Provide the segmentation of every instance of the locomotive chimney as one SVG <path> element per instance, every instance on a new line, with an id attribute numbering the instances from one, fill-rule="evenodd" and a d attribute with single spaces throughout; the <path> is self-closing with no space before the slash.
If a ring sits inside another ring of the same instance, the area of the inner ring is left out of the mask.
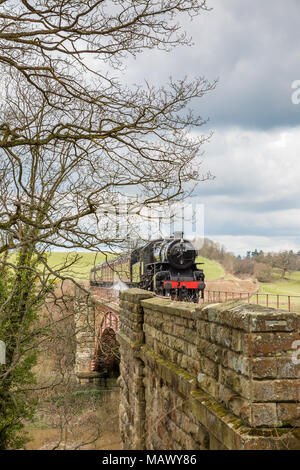
<path id="1" fill-rule="evenodd" d="M 175 232 L 174 233 L 174 238 L 177 239 L 183 239 L 184 233 L 181 231 L 177 231 Z"/>

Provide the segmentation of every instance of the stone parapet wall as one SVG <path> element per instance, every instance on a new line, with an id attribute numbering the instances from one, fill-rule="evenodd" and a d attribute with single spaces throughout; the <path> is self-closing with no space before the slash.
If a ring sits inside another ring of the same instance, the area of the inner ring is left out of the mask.
<path id="1" fill-rule="evenodd" d="M 197 312 L 197 342 L 199 363 L 202 374 L 200 387 L 239 417 L 248 425 L 252 427 L 264 427 L 300 426 L 300 367 L 292 362 L 293 342 L 299 339 L 300 325 L 300 315 L 253 305 L 225 305 L 221 304 L 202 309 Z"/>
<path id="2" fill-rule="evenodd" d="M 300 315 L 260 307 L 234 303 L 210 305 L 202 308 L 194 304 L 172 301 L 155 297 L 151 293 L 136 289 L 130 289 L 120 294 L 120 331 L 118 335 L 121 354 L 121 391 L 120 420 L 121 434 L 124 448 L 143 449 L 263 449 L 300 448 L 300 389 L 299 385 L 300 367 L 292 362 L 293 342 L 300 338 Z"/>

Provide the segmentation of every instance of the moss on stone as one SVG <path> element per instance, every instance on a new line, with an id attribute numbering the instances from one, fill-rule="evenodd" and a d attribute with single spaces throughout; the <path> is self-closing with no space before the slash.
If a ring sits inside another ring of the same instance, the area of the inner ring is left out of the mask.
<path id="1" fill-rule="evenodd" d="M 138 303 L 144 299 L 148 299 L 154 297 L 155 297 L 155 293 L 151 292 L 137 288 L 131 288 L 120 292 L 119 296 L 121 301 L 122 300 L 129 301 L 133 302 L 137 304 Z"/>
<path id="2" fill-rule="evenodd" d="M 190 302 L 186 302 L 172 301 L 172 300 L 155 297 L 155 298 L 144 300 L 141 301 L 141 305 L 145 308 L 167 314 L 174 315 L 190 319 L 190 318 L 195 319 L 196 309 L 195 304 L 191 304 Z"/>
<path id="3" fill-rule="evenodd" d="M 168 382 L 172 383 L 176 382 L 178 386 L 180 381 L 184 381 L 189 390 L 196 382 L 196 377 L 188 373 L 182 369 L 170 362 L 164 359 L 153 351 L 148 348 L 147 346 L 143 345 L 141 349 L 143 354 L 146 356 L 145 359 L 150 358 L 156 363 L 156 370 L 157 366 L 161 366 L 165 368 L 171 372 L 170 376 L 168 378 Z"/>

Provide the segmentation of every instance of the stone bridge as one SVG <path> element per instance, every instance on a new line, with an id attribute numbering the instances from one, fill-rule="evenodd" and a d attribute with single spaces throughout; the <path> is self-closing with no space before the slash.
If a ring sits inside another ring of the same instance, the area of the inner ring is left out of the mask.
<path id="1" fill-rule="evenodd" d="M 300 344 L 300 315 L 258 306 L 233 302 L 203 306 L 159 298 L 146 291 L 134 288 L 120 293 L 119 307 L 115 298 L 106 302 L 101 300 L 104 313 L 98 325 L 104 325 L 103 316 L 112 312 L 119 316 L 121 328 L 115 328 L 120 349 L 120 429 L 124 449 L 215 450 L 220 449 L 300 449 L 300 367 L 296 349 Z M 88 355 L 95 351 L 95 338 L 86 334 L 91 323 L 95 325 L 95 314 L 89 321 L 87 313 L 81 330 L 80 356 L 77 360 L 77 373 Z M 85 299 L 79 310 L 83 311 L 92 299 Z M 86 312 L 95 310 L 88 307 Z"/>

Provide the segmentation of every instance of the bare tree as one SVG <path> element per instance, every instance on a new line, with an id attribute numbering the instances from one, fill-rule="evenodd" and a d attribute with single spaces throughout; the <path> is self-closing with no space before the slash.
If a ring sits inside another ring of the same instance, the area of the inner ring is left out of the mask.
<path id="1" fill-rule="evenodd" d="M 23 383 L 30 387 L 34 380 L 30 372 L 36 362 L 38 348 L 51 329 L 48 323 L 42 325 L 38 313 L 43 303 L 66 304 L 63 292 L 57 296 L 55 281 L 70 278 L 66 273 L 76 260 L 67 261 L 60 269 L 53 269 L 48 262 L 48 251 L 53 248 L 101 250 L 103 245 L 118 246 L 121 240 L 99 230 L 99 209 L 108 203 L 114 204 L 117 193 L 123 195 L 131 188 L 140 195 L 143 206 L 181 197 L 185 194 L 185 183 L 195 184 L 210 176 L 201 174 L 199 157 L 202 144 L 210 137 L 191 133 L 193 129 L 203 125 L 204 121 L 186 108 L 192 99 L 201 97 L 215 87 L 215 83 L 209 83 L 202 77 L 192 81 L 170 79 L 168 84 L 158 89 L 148 85 L 129 87 L 114 78 L 128 56 L 153 48 L 169 49 L 179 44 L 189 44 L 189 40 L 176 22 L 178 15 L 196 15 L 207 8 L 205 1 L 187 0 L 140 1 L 118 0 L 64 0 L 59 2 L 52 0 L 29 1 L 1 0 L 0 5 L 0 71 L 5 86 L 1 101 L 0 142 L 0 337 L 7 342 L 7 365 L 0 370 L 0 448 L 21 445 L 18 434 L 22 427 L 22 419 L 32 416 L 33 408 Z"/>
<path id="2" fill-rule="evenodd" d="M 178 14 L 197 15 L 202 10 L 207 9 L 205 1 L 189 0 L 141 0 L 134 2 L 127 0 L 72 0 L 53 1 L 43 0 L 38 2 L 7 0 L 0 3 L 0 60 L 2 76 L 9 95 L 15 95 L 15 89 L 11 85 L 11 73 L 18 81 L 25 79 L 34 93 L 34 102 L 44 102 L 57 110 L 56 118 L 48 127 L 30 136 L 24 132 L 26 124 L 16 123 L 7 117 L 0 124 L 2 136 L 0 144 L 4 149 L 21 145 L 46 144 L 55 139 L 74 142 L 97 139 L 101 146 L 104 139 L 118 140 L 116 144 L 128 143 L 135 139 L 135 131 L 141 135 L 159 123 L 164 123 L 164 130 L 179 129 L 201 122 L 191 116 L 174 118 L 191 98 L 200 96 L 212 87 L 202 78 L 188 84 L 185 80 L 175 83 L 171 81 L 168 88 L 156 90 L 150 87 L 129 89 L 112 76 L 111 71 L 121 68 L 128 55 L 135 55 L 146 49 L 158 48 L 168 50 L 180 44 L 189 44 L 190 40 L 175 21 Z"/>
<path id="3" fill-rule="evenodd" d="M 297 268 L 297 257 L 295 253 L 291 250 L 289 251 L 285 251 L 273 254 L 272 258 L 272 265 L 277 268 L 281 269 L 281 275 L 282 279 L 284 279 L 287 272 L 294 270 Z"/>
<path id="4" fill-rule="evenodd" d="M 91 231 L 91 223 L 86 231 L 83 224 L 78 223 L 89 216 L 95 216 L 99 207 L 101 207 L 118 193 L 122 193 L 129 187 L 135 187 L 141 196 L 143 205 L 183 196 L 185 182 L 195 183 L 204 178 L 196 167 L 199 147 L 207 137 L 193 138 L 181 131 L 179 137 L 176 127 L 180 121 L 170 110 L 177 111 L 178 103 L 173 103 L 161 116 L 157 116 L 153 123 L 140 126 L 136 129 L 116 135 L 101 142 L 90 139 L 79 142 L 57 139 L 52 140 L 48 143 L 16 146 L 2 149 L 0 193 L 0 229 L 5 231 L 6 241 L 0 249 L 0 253 L 20 246 L 21 225 L 25 224 L 29 231 L 26 235 L 31 244 L 37 242 L 64 247 L 78 247 L 89 248 L 107 240 L 107 234 L 103 240 L 97 234 L 97 220 L 93 219 L 95 229 Z M 34 105 L 34 93 L 30 94 L 26 83 L 16 83 L 17 96 L 7 101 L 6 114 L 23 129 L 24 139 L 29 141 L 32 135 L 41 135 L 57 117 L 58 111 L 49 106 L 45 100 Z M 157 98 L 153 95 L 148 102 L 148 109 L 152 109 Z M 80 122 L 75 113 L 73 124 L 80 127 Z M 131 110 L 129 105 L 123 112 Z"/>

